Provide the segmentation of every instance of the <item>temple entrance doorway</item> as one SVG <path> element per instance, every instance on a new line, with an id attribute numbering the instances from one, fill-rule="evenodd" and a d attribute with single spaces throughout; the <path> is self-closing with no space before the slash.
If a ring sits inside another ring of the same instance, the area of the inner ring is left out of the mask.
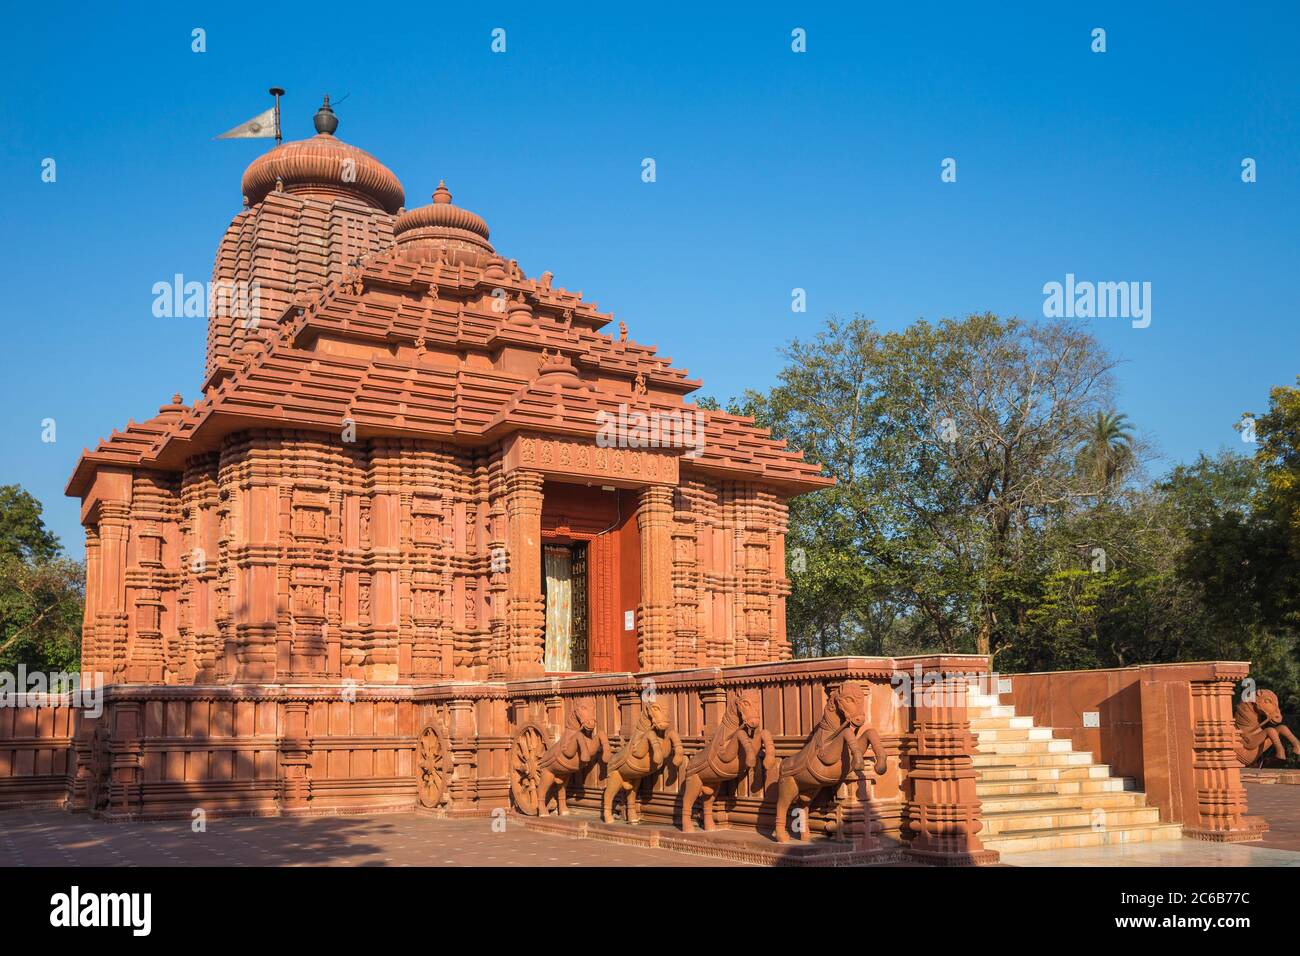
<path id="1" fill-rule="evenodd" d="M 547 672 L 589 671 L 588 636 L 588 548 L 584 542 L 572 544 L 548 544 L 543 547 L 543 594 L 545 602 L 545 628 L 544 665 Z"/>
<path id="2" fill-rule="evenodd" d="M 541 521 L 540 589 L 545 611 L 543 662 L 546 673 L 634 671 L 638 669 L 635 613 L 640 597 L 640 541 L 636 517 L 637 497 L 636 491 L 549 480 L 544 485 Z"/>

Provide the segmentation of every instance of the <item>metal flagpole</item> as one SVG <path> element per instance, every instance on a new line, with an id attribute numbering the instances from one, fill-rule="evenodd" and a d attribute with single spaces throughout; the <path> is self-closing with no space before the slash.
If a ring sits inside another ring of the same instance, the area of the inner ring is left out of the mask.
<path id="1" fill-rule="evenodd" d="M 273 87 L 269 89 L 269 93 L 275 97 L 274 117 L 275 123 L 275 140 L 279 146 L 281 138 L 280 97 L 285 94 L 285 90 L 278 87 Z"/>

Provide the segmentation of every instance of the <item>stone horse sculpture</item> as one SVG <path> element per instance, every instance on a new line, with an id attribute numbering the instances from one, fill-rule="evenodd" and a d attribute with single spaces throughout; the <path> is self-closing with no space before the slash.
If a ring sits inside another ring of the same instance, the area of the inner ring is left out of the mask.
<path id="1" fill-rule="evenodd" d="M 774 837 L 779 842 L 789 842 L 788 820 L 791 807 L 809 805 L 821 790 L 842 783 L 849 773 L 862 771 L 865 744 L 869 744 L 875 757 L 875 771 L 878 776 L 887 770 L 887 757 L 878 734 L 866 724 L 866 693 L 858 683 L 846 682 L 832 692 L 827 701 L 819 723 L 798 753 L 782 760 L 777 793 Z M 810 840 L 810 827 L 804 825 L 800 831 L 800 840 Z"/>
<path id="2" fill-rule="evenodd" d="M 708 832 L 715 829 L 713 810 L 717 790 L 721 784 L 737 779 L 758 766 L 761 753 L 766 778 L 770 779 L 775 773 L 778 763 L 771 734 L 760 726 L 759 705 L 751 698 L 735 693 L 730 696 L 721 723 L 702 749 L 691 757 L 686 767 L 683 787 L 682 830 L 690 833 L 694 827 L 692 814 L 695 803 L 703 795 L 703 829 Z"/>
<path id="3" fill-rule="evenodd" d="M 640 811 L 637 794 L 637 789 L 642 780 L 655 776 L 670 762 L 680 772 L 686 761 L 681 741 L 677 733 L 669 728 L 666 710 L 662 704 L 652 701 L 645 701 L 636 727 L 625 747 L 610 761 L 603 797 L 603 822 L 610 823 L 614 821 L 613 806 L 616 795 L 620 792 L 626 792 L 627 822 L 634 825 L 640 822 Z"/>
<path id="4" fill-rule="evenodd" d="M 1284 722 L 1276 694 L 1270 690 L 1262 690 L 1257 693 L 1254 701 L 1241 700 L 1233 712 L 1239 740 L 1235 750 L 1236 755 L 1244 767 L 1261 766 L 1269 759 L 1286 760 L 1283 738 L 1290 743 L 1293 754 L 1300 754 L 1300 742 Z"/>
<path id="5" fill-rule="evenodd" d="M 539 762 L 540 776 L 538 791 L 538 815 L 547 815 L 552 790 L 556 788 L 557 811 L 560 816 L 567 815 L 566 788 L 571 778 L 583 775 L 594 762 L 608 760 L 610 747 L 607 735 L 597 729 L 594 703 L 582 700 L 574 705 L 567 718 L 563 734 L 546 752 Z"/>

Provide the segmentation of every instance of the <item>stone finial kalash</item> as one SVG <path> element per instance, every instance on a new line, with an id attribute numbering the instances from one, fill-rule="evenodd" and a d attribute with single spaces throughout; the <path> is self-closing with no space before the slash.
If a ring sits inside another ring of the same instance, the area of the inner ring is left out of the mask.
<path id="1" fill-rule="evenodd" d="M 1235 752 L 1243 767 L 1261 767 L 1270 760 L 1283 761 L 1287 758 L 1283 739 L 1290 743 L 1293 755 L 1300 755 L 1300 742 L 1285 723 L 1276 694 L 1270 690 L 1260 690 L 1253 701 L 1242 700 L 1235 706 L 1234 720 L 1239 739 Z"/>
<path id="2" fill-rule="evenodd" d="M 771 734 L 760 726 L 760 708 L 754 699 L 742 693 L 735 692 L 729 695 L 721 724 L 709 738 L 702 749 L 691 757 L 686 767 L 682 793 L 681 829 L 686 833 L 694 830 L 693 811 L 696 801 L 703 797 L 702 826 L 706 832 L 716 828 L 713 811 L 719 787 L 761 767 L 765 782 L 774 778 L 779 764 Z"/>
<path id="3" fill-rule="evenodd" d="M 620 792 L 626 793 L 626 819 L 629 824 L 640 824 L 640 811 L 637 790 L 644 780 L 654 777 L 670 764 L 681 774 L 687 762 L 680 737 L 669 725 L 666 708 L 659 701 L 645 701 L 633 734 L 623 749 L 610 761 L 602 801 L 602 818 L 605 823 L 614 823 L 614 802 Z"/>
<path id="4" fill-rule="evenodd" d="M 830 693 L 818 725 L 798 753 L 781 761 L 777 792 L 774 836 L 779 843 L 790 840 L 787 820 L 792 807 L 807 806 L 824 789 L 841 785 L 850 773 L 862 772 L 865 745 L 869 744 L 875 757 L 875 774 L 882 775 L 887 771 L 887 756 L 878 733 L 867 724 L 867 697 L 862 685 L 847 681 Z M 799 827 L 800 840 L 807 841 L 811 837 L 810 826 Z"/>

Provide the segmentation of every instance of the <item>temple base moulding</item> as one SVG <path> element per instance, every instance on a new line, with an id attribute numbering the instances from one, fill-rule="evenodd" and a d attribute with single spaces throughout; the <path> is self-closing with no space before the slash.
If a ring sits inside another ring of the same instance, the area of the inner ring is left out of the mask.
<path id="1" fill-rule="evenodd" d="M 1270 828 L 1268 823 L 1260 817 L 1245 817 L 1246 826 L 1239 829 L 1224 830 L 1204 829 L 1185 826 L 1183 830 L 1184 838 L 1217 843 L 1241 843 L 1258 841 L 1264 839 Z"/>

